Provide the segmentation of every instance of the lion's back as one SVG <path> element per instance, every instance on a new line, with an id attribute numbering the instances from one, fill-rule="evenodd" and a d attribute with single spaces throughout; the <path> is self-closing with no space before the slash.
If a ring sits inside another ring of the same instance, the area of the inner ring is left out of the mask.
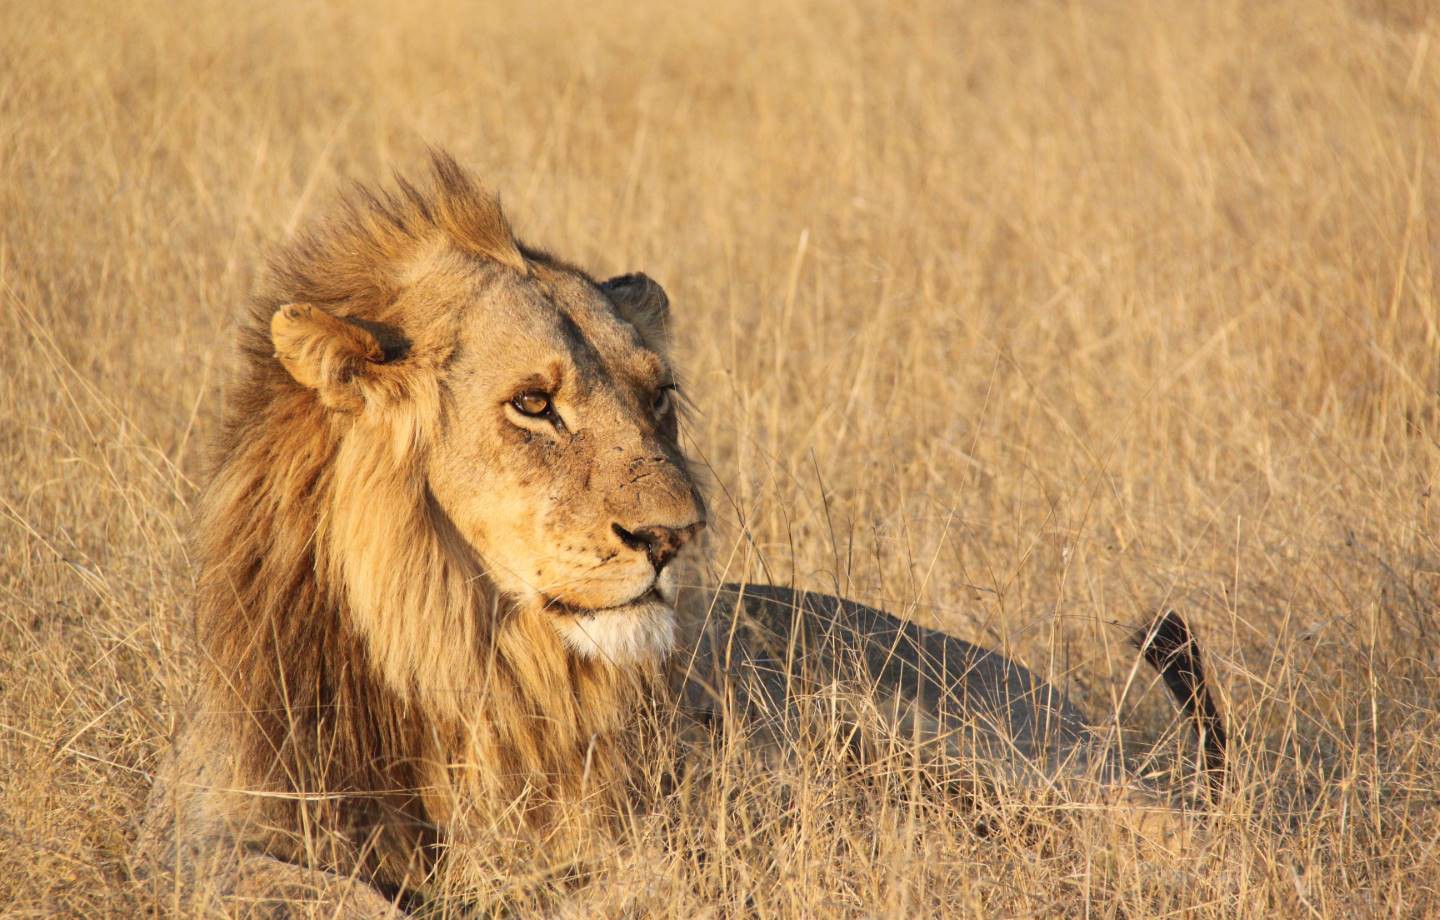
<path id="1" fill-rule="evenodd" d="M 711 598 L 696 649 L 686 665 L 683 695 L 691 709 L 710 716 L 729 715 L 781 731 L 803 715 L 807 702 L 821 694 L 832 704 L 837 687 L 883 726 L 945 753 L 992 764 L 1013 775 L 1031 774 L 1038 765 L 1050 776 L 1062 768 L 1088 768 L 1100 747 L 1083 713 L 1059 690 L 1014 660 L 951 635 L 899 619 L 877 609 L 847 599 L 771 585 L 723 585 Z"/>

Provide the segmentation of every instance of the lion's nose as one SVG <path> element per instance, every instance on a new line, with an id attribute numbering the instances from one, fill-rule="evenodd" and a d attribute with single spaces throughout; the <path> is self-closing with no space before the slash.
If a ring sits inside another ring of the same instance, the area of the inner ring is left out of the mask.
<path id="1" fill-rule="evenodd" d="M 679 528 L 660 525 L 648 525 L 628 530 L 617 523 L 612 524 L 612 530 L 627 547 L 639 551 L 643 550 L 658 574 L 674 557 L 687 542 L 705 526 L 705 522 L 701 520 Z"/>

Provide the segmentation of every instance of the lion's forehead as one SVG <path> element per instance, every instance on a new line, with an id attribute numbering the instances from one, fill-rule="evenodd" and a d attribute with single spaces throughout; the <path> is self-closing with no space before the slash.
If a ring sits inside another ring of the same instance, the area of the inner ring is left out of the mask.
<path id="1" fill-rule="evenodd" d="M 608 298 L 587 279 L 567 273 L 557 278 L 548 279 L 549 300 L 558 315 L 558 322 L 567 343 L 613 371 L 624 370 L 633 375 L 656 376 L 664 371 L 664 363 L 661 357 L 647 347 L 636 329 L 619 316 Z"/>
<path id="2" fill-rule="evenodd" d="M 613 307 L 587 304 L 579 307 L 565 310 L 566 318 L 584 344 L 580 346 L 583 353 L 594 361 L 586 367 L 593 372 L 598 366 L 611 376 L 623 377 L 648 385 L 660 384 L 665 374 L 665 363 L 661 356 L 645 346 L 637 331 L 613 313 Z"/>
<path id="3" fill-rule="evenodd" d="M 582 395 L 597 395 L 617 389 L 649 388 L 666 382 L 668 374 L 665 359 L 647 347 L 636 330 L 617 315 L 605 296 L 588 283 L 578 278 L 561 283 L 549 278 L 546 283 L 521 282 L 498 297 L 490 296 L 488 305 L 471 313 L 465 340 L 476 358 L 472 366 L 498 373 L 497 386 L 506 387 L 530 375 L 564 378 L 566 384 Z"/>

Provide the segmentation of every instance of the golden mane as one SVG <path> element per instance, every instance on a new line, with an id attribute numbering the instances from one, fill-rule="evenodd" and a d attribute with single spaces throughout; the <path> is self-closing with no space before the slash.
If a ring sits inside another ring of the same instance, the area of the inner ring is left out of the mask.
<path id="1" fill-rule="evenodd" d="M 311 228 L 270 262 L 275 289 L 257 305 L 262 331 L 275 307 L 291 301 L 346 306 L 364 315 L 379 312 L 398 289 L 399 275 L 415 251 L 440 236 L 463 251 L 525 274 L 529 267 L 496 195 L 478 184 L 448 154 L 432 153 L 432 180 L 428 188 L 420 188 L 397 174 L 393 191 L 357 185 L 328 220 Z"/>
<path id="2" fill-rule="evenodd" d="M 411 889 L 431 866 L 465 807 L 526 799 L 526 821 L 611 779 L 609 742 L 650 680 L 648 672 L 569 656 L 553 628 L 505 602 L 427 491 L 424 454 L 441 420 L 440 368 L 453 341 L 444 315 L 404 316 L 396 294 L 408 262 L 441 241 L 461 251 L 475 272 L 526 272 L 528 264 L 499 207 L 446 156 L 435 155 L 433 186 L 423 191 L 401 180 L 393 195 L 359 190 L 335 221 L 302 237 L 275 259 L 273 289 L 258 301 L 242 333 L 242 373 L 228 400 L 212 481 L 201 501 L 199 636 L 207 664 L 200 712 L 233 749 L 231 788 L 256 791 L 241 805 L 253 846 L 289 860 L 301 857 L 347 869 L 360 864 L 376 880 Z M 278 307 L 307 302 L 375 332 L 388 357 L 405 355 L 385 380 L 391 398 L 377 412 L 333 412 L 280 366 L 267 326 Z"/>

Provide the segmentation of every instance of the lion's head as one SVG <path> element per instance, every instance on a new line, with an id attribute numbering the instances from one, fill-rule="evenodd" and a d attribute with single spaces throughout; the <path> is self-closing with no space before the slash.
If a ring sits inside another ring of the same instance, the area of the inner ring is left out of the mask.
<path id="1" fill-rule="evenodd" d="M 704 524 L 702 505 L 678 444 L 676 378 L 663 353 L 664 293 L 647 277 L 630 275 L 598 286 L 584 275 L 555 263 L 528 260 L 526 274 L 503 270 L 485 278 L 469 278 L 453 291 L 454 276 L 436 273 L 415 283 L 417 297 L 463 298 L 450 358 L 443 369 L 444 419 L 427 458 L 429 487 L 436 504 L 480 557 L 493 582 L 515 603 L 540 606 L 577 653 L 620 661 L 670 650 L 674 596 L 669 563 Z"/>
<path id="2" fill-rule="evenodd" d="M 283 300 L 268 319 L 271 343 L 279 363 L 343 431 L 337 453 L 370 455 L 386 441 L 415 465 L 429 522 L 464 545 L 508 604 L 540 608 L 576 653 L 624 662 L 669 651 L 673 633 L 669 563 L 704 525 L 704 508 L 678 442 L 675 375 L 666 356 L 668 300 L 661 287 L 644 275 L 626 275 L 598 284 L 582 271 L 516 243 L 497 204 L 447 159 L 436 158 L 434 187 L 424 192 L 402 182 L 397 197 L 369 197 L 351 207 L 347 220 L 324 229 L 290 251 L 279 272 Z M 375 575 L 358 569 L 368 561 L 357 558 L 343 575 L 362 592 Z M 360 457 L 348 469 L 362 483 L 384 489 Z M 370 511 L 363 485 L 350 497 Z M 377 517 L 368 526 L 391 528 L 397 522 Z"/>
<path id="3" fill-rule="evenodd" d="M 201 641 L 212 666 L 206 705 L 229 716 L 241 774 L 234 784 L 305 791 L 396 790 L 408 826 L 434 826 L 460 807 L 433 791 L 441 786 L 540 787 L 591 761 L 595 743 L 623 723 L 633 692 L 674 641 L 672 561 L 704 524 L 704 507 L 677 440 L 675 375 L 667 357 L 667 298 L 655 281 L 633 274 L 598 283 L 581 270 L 516 242 L 498 204 L 447 158 L 436 155 L 431 183 L 421 189 L 400 179 L 396 193 L 357 192 L 341 212 L 284 249 L 275 262 L 272 287 L 241 332 L 245 370 L 229 398 L 216 471 L 202 503 Z M 373 797 L 335 805 L 337 820 L 370 827 L 377 819 Z M 478 775 L 457 781 L 456 762 Z M 298 817 L 266 819 L 283 827 Z"/>

